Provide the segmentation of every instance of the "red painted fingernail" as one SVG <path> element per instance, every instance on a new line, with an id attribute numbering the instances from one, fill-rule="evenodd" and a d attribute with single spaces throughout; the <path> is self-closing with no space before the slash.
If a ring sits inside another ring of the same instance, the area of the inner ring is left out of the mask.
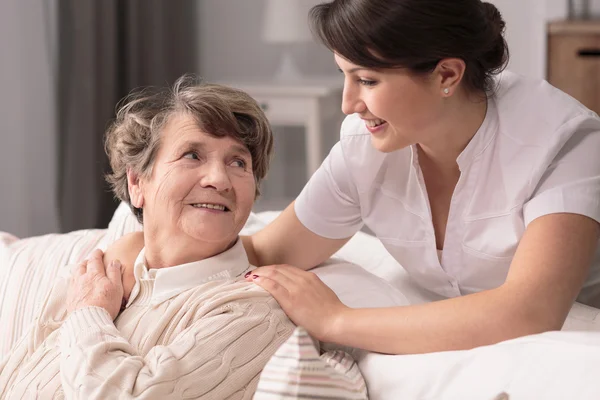
<path id="1" fill-rule="evenodd" d="M 250 271 L 245 274 L 245 278 L 248 278 L 251 273 L 251 271 Z"/>
<path id="2" fill-rule="evenodd" d="M 252 278 L 255 279 L 259 278 L 259 276 L 257 275 L 253 275 Z"/>

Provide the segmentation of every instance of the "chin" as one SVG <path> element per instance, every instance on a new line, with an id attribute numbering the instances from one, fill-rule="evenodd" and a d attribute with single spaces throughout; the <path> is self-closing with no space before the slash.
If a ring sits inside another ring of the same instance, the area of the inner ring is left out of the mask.
<path id="1" fill-rule="evenodd" d="M 225 224 L 190 223 L 193 221 L 187 221 L 189 222 L 180 227 L 180 231 L 185 236 L 186 236 L 193 241 L 209 244 L 216 244 L 223 243 L 228 244 L 238 236 L 234 229 L 231 225 L 223 226 Z"/>
<path id="2" fill-rule="evenodd" d="M 219 244 L 228 245 L 239 236 L 230 232 L 216 232 L 214 231 L 210 232 L 206 232 L 194 232 L 189 235 L 196 240 L 200 242 L 208 243 L 213 244 Z"/>
<path id="3" fill-rule="evenodd" d="M 384 153 L 389 153 L 409 146 L 409 143 L 395 143 L 392 141 L 384 139 L 380 139 L 372 138 L 371 142 L 373 147 L 377 150 Z"/>

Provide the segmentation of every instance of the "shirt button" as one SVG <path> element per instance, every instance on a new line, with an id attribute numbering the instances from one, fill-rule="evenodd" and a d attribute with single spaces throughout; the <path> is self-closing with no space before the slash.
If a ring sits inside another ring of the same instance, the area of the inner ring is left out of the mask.
<path id="1" fill-rule="evenodd" d="M 508 394 L 504 392 L 502 392 L 493 399 L 496 400 L 509 400 L 510 398 Z"/>

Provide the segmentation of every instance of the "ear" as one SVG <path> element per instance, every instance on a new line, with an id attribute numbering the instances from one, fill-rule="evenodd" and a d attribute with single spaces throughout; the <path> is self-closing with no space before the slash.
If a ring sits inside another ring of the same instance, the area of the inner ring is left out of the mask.
<path id="1" fill-rule="evenodd" d="M 457 58 L 447 58 L 440 61 L 436 67 L 436 71 L 440 87 L 440 92 L 443 97 L 448 97 L 453 95 L 457 90 L 464 75 L 466 67 L 464 60 Z"/>
<path id="2" fill-rule="evenodd" d="M 127 174 L 128 190 L 132 205 L 137 208 L 143 208 L 144 202 L 142 187 L 142 181 L 140 177 L 137 173 L 130 169 L 128 169 Z"/>

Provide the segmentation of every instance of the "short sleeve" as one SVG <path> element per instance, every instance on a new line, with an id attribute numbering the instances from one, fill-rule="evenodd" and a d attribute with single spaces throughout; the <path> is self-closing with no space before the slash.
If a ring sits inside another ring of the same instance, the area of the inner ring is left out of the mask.
<path id="1" fill-rule="evenodd" d="M 342 145 L 338 142 L 333 148 L 319 169 L 315 172 L 298 197 L 295 202 L 295 212 L 300 221 L 307 229 L 320 236 L 332 239 L 341 239 L 353 236 L 363 225 L 358 194 L 343 153 Z"/>
<path id="2" fill-rule="evenodd" d="M 596 116 L 591 116 L 584 119 L 575 125 L 574 132 L 564 143 L 543 175 L 537 186 L 531 199 L 524 206 L 524 219 L 526 226 L 535 219 L 544 215 L 556 213 L 572 213 L 587 216 L 600 222 L 600 119 Z"/>

